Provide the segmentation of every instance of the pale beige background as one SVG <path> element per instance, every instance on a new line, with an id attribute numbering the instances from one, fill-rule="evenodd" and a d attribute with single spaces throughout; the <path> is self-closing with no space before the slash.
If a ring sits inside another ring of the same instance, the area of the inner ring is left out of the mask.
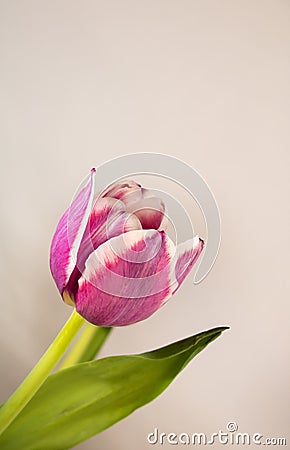
<path id="1" fill-rule="evenodd" d="M 32 367 L 70 313 L 70 309 L 62 304 L 48 269 L 48 249 L 55 225 L 79 183 L 91 167 L 124 153 L 145 151 L 162 152 L 180 157 L 203 175 L 215 193 L 222 215 L 222 244 L 218 261 L 202 285 L 193 286 L 190 278 L 172 301 L 148 321 L 115 331 L 104 349 L 104 354 L 144 351 L 216 325 L 231 325 L 231 330 L 193 361 L 161 397 L 104 433 L 81 445 L 78 449 L 130 450 L 150 448 L 145 436 L 156 427 L 165 432 L 215 432 L 234 419 L 242 431 L 289 438 L 289 337 L 289 83 L 290 3 L 285 0 L 257 0 L 217 1 L 201 0 L 77 1 L 1 0 L 0 4 L 1 150 L 1 400 L 5 399 Z"/>

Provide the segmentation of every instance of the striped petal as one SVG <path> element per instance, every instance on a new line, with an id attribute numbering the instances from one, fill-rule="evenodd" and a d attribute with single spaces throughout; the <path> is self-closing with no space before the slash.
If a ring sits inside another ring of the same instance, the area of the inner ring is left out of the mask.
<path id="1" fill-rule="evenodd" d="M 111 198 L 99 198 L 96 202 L 91 212 L 87 226 L 79 250 L 79 256 L 84 260 L 86 260 L 90 253 L 102 244 L 111 238 L 133 230 L 142 229 L 141 223 L 135 215 L 127 212 L 124 203 L 119 200 Z"/>
<path id="2" fill-rule="evenodd" d="M 171 263 L 171 272 L 173 283 L 175 279 L 177 283 L 173 293 L 178 289 L 188 274 L 197 260 L 204 246 L 204 241 L 197 236 L 194 237 L 194 238 L 182 243 L 177 246 L 177 250 L 175 255 Z"/>
<path id="3" fill-rule="evenodd" d="M 176 287 L 176 282 L 172 284 L 170 277 L 170 262 L 175 252 L 175 245 L 165 233 L 154 230 L 138 230 L 129 232 L 111 239 L 100 246 L 92 253 L 86 262 L 86 268 L 79 282 L 79 287 L 75 298 L 76 308 L 79 313 L 90 322 L 102 326 L 121 326 L 131 324 L 145 319 L 153 314 L 164 303 L 165 299 L 171 296 L 172 292 Z"/>
<path id="4" fill-rule="evenodd" d="M 94 192 L 94 181 L 95 169 L 93 169 L 86 184 L 79 193 L 70 206 L 65 212 L 61 218 L 58 224 L 52 240 L 50 251 L 50 266 L 53 277 L 60 292 L 62 294 L 72 272 L 75 266 L 76 257 L 80 243 L 86 228 L 92 204 Z"/>
<path id="5" fill-rule="evenodd" d="M 85 264 L 91 253 L 95 250 L 102 244 L 111 238 L 130 231 L 135 230 L 142 229 L 140 222 L 136 216 L 127 212 L 123 203 L 119 200 L 111 198 L 99 198 L 96 201 L 90 215 L 78 252 L 76 265 L 69 279 L 65 289 L 68 298 L 74 298 L 78 288 L 78 281 L 85 269 Z"/>

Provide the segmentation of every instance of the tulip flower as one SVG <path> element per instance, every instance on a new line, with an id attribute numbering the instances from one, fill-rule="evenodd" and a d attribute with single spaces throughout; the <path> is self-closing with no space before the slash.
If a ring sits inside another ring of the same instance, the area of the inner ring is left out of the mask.
<path id="1" fill-rule="evenodd" d="M 51 243 L 50 264 L 52 274 L 63 300 L 67 303 L 75 306 L 77 312 L 89 322 L 101 326 L 119 326 L 128 325 L 146 319 L 159 309 L 178 289 L 198 258 L 203 248 L 203 241 L 197 236 L 190 240 L 176 246 L 164 230 L 165 216 L 165 207 L 161 199 L 132 180 L 117 182 L 111 186 L 100 196 L 94 200 L 94 179 L 97 175 L 93 169 L 86 184 L 63 215 L 58 224 Z"/>

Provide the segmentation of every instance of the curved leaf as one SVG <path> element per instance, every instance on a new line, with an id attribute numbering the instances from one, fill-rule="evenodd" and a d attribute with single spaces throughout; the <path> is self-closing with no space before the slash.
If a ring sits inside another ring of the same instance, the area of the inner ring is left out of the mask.
<path id="1" fill-rule="evenodd" d="M 155 398 L 162 392 L 193 357 L 221 334 L 225 327 L 213 329 L 185 339 L 154 351 L 138 355 L 108 357 L 100 360 L 82 363 L 60 371 L 50 376 L 37 393 L 15 420 L 0 438 L 0 447 L 6 450 L 18 448 L 24 450 L 61 450 L 70 448 L 107 428 Z"/>

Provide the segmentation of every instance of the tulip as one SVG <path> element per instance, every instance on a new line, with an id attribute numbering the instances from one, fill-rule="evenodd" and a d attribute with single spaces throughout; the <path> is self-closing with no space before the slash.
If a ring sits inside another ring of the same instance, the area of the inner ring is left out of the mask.
<path id="1" fill-rule="evenodd" d="M 93 168 L 87 183 L 79 193 L 59 221 L 51 243 L 50 266 L 52 274 L 63 300 L 76 308 L 77 312 L 89 322 L 101 326 L 125 326 L 146 319 L 159 309 L 178 289 L 198 258 L 203 248 L 203 240 L 197 236 L 176 246 L 164 230 L 165 216 L 165 207 L 162 201 L 149 190 L 143 188 L 133 180 L 116 182 L 94 201 L 94 182 L 95 172 Z"/>

